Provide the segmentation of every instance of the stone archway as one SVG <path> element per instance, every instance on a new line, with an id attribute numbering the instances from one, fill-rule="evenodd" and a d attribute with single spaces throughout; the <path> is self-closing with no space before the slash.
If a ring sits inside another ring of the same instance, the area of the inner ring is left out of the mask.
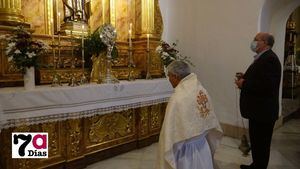
<path id="1" fill-rule="evenodd" d="M 275 43 L 273 49 L 278 55 L 282 64 L 283 64 L 284 58 L 284 53 L 286 26 L 287 21 L 290 15 L 296 8 L 300 6 L 300 1 L 298 0 L 284 0 L 286 1 L 278 0 L 265 0 L 263 6 L 261 10 L 258 27 L 258 30 L 264 32 L 269 32 L 273 34 L 275 38 Z M 281 99 L 280 100 L 280 109 L 282 110 L 287 106 L 285 102 L 285 100 Z M 280 98 L 281 98 L 282 94 L 282 86 L 280 89 Z M 281 111 L 280 114 L 281 116 L 283 111 Z"/>

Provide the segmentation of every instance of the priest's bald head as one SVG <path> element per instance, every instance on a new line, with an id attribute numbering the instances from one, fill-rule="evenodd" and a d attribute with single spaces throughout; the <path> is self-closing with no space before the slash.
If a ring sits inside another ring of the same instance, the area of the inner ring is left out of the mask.
<path id="1" fill-rule="evenodd" d="M 189 66 L 186 62 L 177 60 L 175 60 L 169 64 L 167 68 L 169 80 L 173 87 L 174 88 L 178 85 L 180 81 L 191 73 L 190 67 Z"/>

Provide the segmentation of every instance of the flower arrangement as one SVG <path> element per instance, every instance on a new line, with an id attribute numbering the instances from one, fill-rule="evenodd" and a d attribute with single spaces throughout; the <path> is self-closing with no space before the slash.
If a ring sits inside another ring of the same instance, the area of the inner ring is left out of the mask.
<path id="1" fill-rule="evenodd" d="M 85 55 L 88 57 L 92 57 L 90 56 L 94 55 L 98 56 L 101 52 L 106 50 L 107 47 L 106 46 L 101 40 L 100 37 L 100 33 L 101 27 L 98 27 L 95 31 L 87 36 L 84 41 L 84 47 Z M 80 51 L 81 53 L 81 50 Z"/>
<path id="2" fill-rule="evenodd" d="M 1 35 L 0 40 L 4 40 L 8 43 L 5 49 L 5 52 L 8 57 L 8 61 L 11 62 L 11 61 L 15 64 L 17 68 L 21 70 L 22 73 L 25 73 L 25 68 L 36 67 L 38 66 L 38 57 L 39 57 L 45 53 L 49 47 L 48 45 L 41 41 L 35 40 L 32 39 L 31 34 L 22 27 L 20 26 L 13 31 L 13 34 L 3 35 Z"/>
<path id="3" fill-rule="evenodd" d="M 84 44 L 85 44 L 84 48 L 86 57 L 90 58 L 92 55 L 97 56 L 102 52 L 107 50 L 107 46 L 102 40 L 100 37 L 100 35 L 103 31 L 104 26 L 101 26 L 97 28 L 93 33 L 88 35 L 85 39 Z M 114 46 L 112 53 L 112 57 L 113 59 L 117 57 L 118 56 L 118 52 L 116 47 Z"/>
<path id="4" fill-rule="evenodd" d="M 193 66 L 192 62 L 189 60 L 190 58 L 186 56 L 182 56 L 178 50 L 176 49 L 177 43 L 172 43 L 172 46 L 170 45 L 166 42 L 162 40 L 161 39 L 160 45 L 156 48 L 156 52 L 160 55 L 163 65 L 167 67 L 172 61 L 177 60 L 181 60 L 186 62 Z"/>

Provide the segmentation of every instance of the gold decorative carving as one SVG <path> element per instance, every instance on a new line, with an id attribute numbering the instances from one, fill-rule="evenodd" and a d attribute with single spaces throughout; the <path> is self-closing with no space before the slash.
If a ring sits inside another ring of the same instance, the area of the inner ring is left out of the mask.
<path id="1" fill-rule="evenodd" d="M 155 33 L 154 37 L 157 38 L 161 39 L 162 34 L 163 30 L 163 22 L 160 8 L 159 4 L 159 0 L 154 0 L 155 2 L 154 6 L 155 5 L 154 9 L 155 7 L 154 11 L 155 9 L 155 17 L 154 21 L 155 23 L 154 22 L 155 27 L 154 25 L 155 29 Z"/>
<path id="2" fill-rule="evenodd" d="M 32 162 L 34 161 L 27 159 L 16 159 L 17 163 L 13 163 L 18 165 L 13 167 L 16 167 L 14 168 L 23 169 L 31 169 L 33 167 Z"/>
<path id="3" fill-rule="evenodd" d="M 159 56 L 153 51 L 154 52 L 150 52 L 151 58 L 150 56 L 151 60 L 151 74 L 152 74 L 157 77 L 161 77 L 164 72 L 163 71 L 162 66 L 163 66 L 161 62 L 160 56 Z"/>
<path id="4" fill-rule="evenodd" d="M 82 75 L 82 70 L 78 69 L 73 70 L 69 68 L 67 69 L 57 69 L 55 70 L 60 77 L 62 83 L 67 83 L 69 81 L 71 74 L 74 74 L 75 78 L 79 80 Z M 42 69 L 38 70 L 40 78 L 40 79 L 39 83 L 44 84 L 49 84 L 53 81 L 52 80 L 54 74 L 53 70 L 49 69 Z M 85 74 L 85 76 L 88 77 L 89 73 L 86 69 Z"/>
<path id="5" fill-rule="evenodd" d="M 16 65 L 15 65 L 13 61 L 9 61 L 11 62 L 8 62 L 8 68 L 7 73 L 21 73 L 20 69 L 18 69 Z"/>
<path id="6" fill-rule="evenodd" d="M 133 123 L 133 114 L 131 111 L 127 111 L 123 113 L 106 114 L 108 115 L 98 116 L 92 117 L 90 120 L 92 124 L 91 125 L 89 133 L 89 139 L 91 143 L 98 143 L 116 139 L 123 137 L 127 135 L 132 132 L 134 128 Z"/>
<path id="7" fill-rule="evenodd" d="M 153 105 L 151 106 L 150 119 L 150 128 L 151 130 L 155 130 L 160 129 L 161 123 L 161 112 L 164 110 L 161 110 L 161 105 L 159 104 L 157 105 Z"/>
<path id="8" fill-rule="evenodd" d="M 128 67 L 124 67 L 122 68 L 113 68 L 112 72 L 116 78 L 121 79 L 126 79 L 127 81 L 129 72 L 130 71 Z M 137 69 L 134 69 L 132 73 L 132 76 L 136 79 L 141 78 L 141 71 Z"/>
<path id="9" fill-rule="evenodd" d="M 69 119 L 71 120 L 67 120 L 67 131 L 68 135 L 67 140 L 68 140 L 67 147 L 67 153 L 69 158 L 75 157 L 80 155 L 82 153 L 80 150 L 80 145 L 82 140 L 81 137 L 82 133 L 81 132 L 81 126 L 82 128 L 81 120 L 79 119 Z"/>
<path id="10" fill-rule="evenodd" d="M 30 126 L 25 125 L 21 125 L 17 127 L 12 131 L 15 132 L 26 132 L 30 131 Z M 21 123 L 22 123 L 22 122 L 21 121 Z"/>
<path id="11" fill-rule="evenodd" d="M 54 122 L 52 123 L 47 123 L 41 124 L 42 128 L 43 133 L 44 132 L 47 132 L 48 134 L 48 151 L 49 157 L 54 156 L 58 154 L 59 145 L 58 140 L 59 131 L 56 127 L 58 122 Z"/>
<path id="12" fill-rule="evenodd" d="M 145 107 L 142 107 L 141 110 L 140 115 L 139 113 L 140 119 L 140 136 L 144 136 L 148 134 L 149 130 L 149 106 Z"/>
<path id="13" fill-rule="evenodd" d="M 128 59 L 124 56 L 120 56 L 114 60 L 113 61 L 113 66 L 117 67 L 126 66 L 127 66 L 128 62 Z"/>
<path id="14" fill-rule="evenodd" d="M 128 143 L 134 143 L 137 141 L 143 141 L 151 136 L 159 134 L 159 130 L 161 126 L 161 122 L 164 115 L 165 104 L 160 104 L 158 105 L 148 106 L 135 109 L 131 109 L 124 111 L 111 113 L 103 115 L 98 115 L 87 118 L 73 119 L 57 122 L 50 122 L 41 124 L 29 125 L 23 125 L 14 128 L 2 129 L 0 136 L 0 149 L 2 150 L 2 154 L 0 157 L 0 169 L 27 169 L 46 168 L 58 164 L 63 166 L 76 159 L 80 161 L 85 159 L 85 156 L 115 147 L 120 145 L 124 145 Z M 11 132 L 48 132 L 49 155 L 49 159 L 11 159 L 11 138 Z"/>

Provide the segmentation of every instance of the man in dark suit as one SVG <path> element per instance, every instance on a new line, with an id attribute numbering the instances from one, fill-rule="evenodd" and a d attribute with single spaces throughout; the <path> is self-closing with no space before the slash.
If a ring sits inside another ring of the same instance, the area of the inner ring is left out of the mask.
<path id="1" fill-rule="evenodd" d="M 249 119 L 249 132 L 252 154 L 252 159 L 253 161 L 251 165 L 241 165 L 240 169 L 267 169 L 270 153 L 270 148 L 273 129 L 275 122 L 278 118 L 279 106 L 279 89 L 281 78 L 281 64 L 276 54 L 271 49 L 274 43 L 274 37 L 268 33 L 263 33 L 261 32 L 256 35 L 251 45 L 251 50 L 257 53 L 254 57 L 254 61 L 248 68 L 245 74 L 241 74 L 240 78 L 237 78 L 235 82 L 237 86 L 241 89 L 240 102 L 240 109 L 242 117 Z"/>

